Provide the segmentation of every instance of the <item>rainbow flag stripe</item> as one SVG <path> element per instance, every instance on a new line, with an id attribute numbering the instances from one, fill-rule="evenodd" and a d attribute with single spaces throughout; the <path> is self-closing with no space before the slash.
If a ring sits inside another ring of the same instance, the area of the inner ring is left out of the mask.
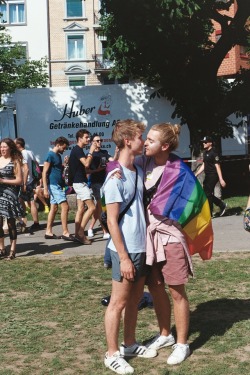
<path id="1" fill-rule="evenodd" d="M 213 233 L 211 217 L 208 201 L 206 196 L 199 182 L 191 170 L 180 158 L 171 153 L 166 165 L 158 190 L 150 204 L 150 209 L 153 214 L 167 217 L 178 222 L 181 226 L 186 237 L 191 256 L 198 252 L 202 259 L 210 259 L 212 255 L 213 241 Z"/>

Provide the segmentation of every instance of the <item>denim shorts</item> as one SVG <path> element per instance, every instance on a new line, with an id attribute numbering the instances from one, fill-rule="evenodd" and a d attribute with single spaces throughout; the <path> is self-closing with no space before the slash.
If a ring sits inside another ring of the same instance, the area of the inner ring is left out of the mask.
<path id="1" fill-rule="evenodd" d="M 147 274 L 148 268 L 146 265 L 146 254 L 145 252 L 143 253 L 130 253 L 128 254 L 136 270 L 134 281 L 138 281 L 140 277 L 146 276 Z M 122 281 L 122 278 L 120 270 L 120 261 L 119 256 L 117 252 L 111 250 L 110 253 L 111 253 L 112 269 L 112 279 L 118 281 Z"/>
<path id="2" fill-rule="evenodd" d="M 64 188 L 63 188 L 59 185 L 49 185 L 48 187 L 50 195 L 50 203 L 53 204 L 60 204 L 66 201 L 67 201 L 66 194 L 66 192 Z"/>
<path id="3" fill-rule="evenodd" d="M 83 182 L 81 183 L 73 183 L 73 188 L 76 194 L 77 199 L 82 200 L 80 201 L 92 200 L 92 190 L 88 187 L 87 183 Z"/>

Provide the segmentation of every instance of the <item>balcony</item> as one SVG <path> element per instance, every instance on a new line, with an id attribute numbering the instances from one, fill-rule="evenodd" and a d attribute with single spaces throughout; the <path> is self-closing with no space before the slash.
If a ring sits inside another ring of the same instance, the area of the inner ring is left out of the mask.
<path id="1" fill-rule="evenodd" d="M 109 60 L 104 58 L 102 54 L 96 54 L 98 55 L 93 55 L 93 57 L 95 61 L 95 71 L 97 72 L 101 72 L 110 71 L 114 65 L 114 63 L 113 62 Z"/>
<path id="2" fill-rule="evenodd" d="M 99 13 L 95 14 L 97 13 L 94 13 L 94 21 L 93 28 L 97 29 L 101 28 L 100 23 L 100 17 Z"/>

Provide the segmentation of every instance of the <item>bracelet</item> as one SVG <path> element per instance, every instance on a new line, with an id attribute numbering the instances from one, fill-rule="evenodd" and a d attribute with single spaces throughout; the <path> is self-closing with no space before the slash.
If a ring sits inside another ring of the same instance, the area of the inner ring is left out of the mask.
<path id="1" fill-rule="evenodd" d="M 92 153 L 88 153 L 89 154 L 86 156 L 90 157 L 88 156 L 93 157 Z"/>

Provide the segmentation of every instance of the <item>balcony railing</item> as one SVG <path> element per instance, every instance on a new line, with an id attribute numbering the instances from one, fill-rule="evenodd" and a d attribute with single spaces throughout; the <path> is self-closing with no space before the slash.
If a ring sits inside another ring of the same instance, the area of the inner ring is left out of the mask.
<path id="1" fill-rule="evenodd" d="M 94 55 L 93 57 L 95 61 L 95 70 L 103 71 L 108 70 L 110 70 L 114 65 L 114 63 L 113 62 L 109 60 L 104 58 L 102 54 L 96 54 L 98 55 Z"/>
<path id="2" fill-rule="evenodd" d="M 94 13 L 94 27 L 99 28 L 100 28 L 100 14 L 98 13 Z"/>

